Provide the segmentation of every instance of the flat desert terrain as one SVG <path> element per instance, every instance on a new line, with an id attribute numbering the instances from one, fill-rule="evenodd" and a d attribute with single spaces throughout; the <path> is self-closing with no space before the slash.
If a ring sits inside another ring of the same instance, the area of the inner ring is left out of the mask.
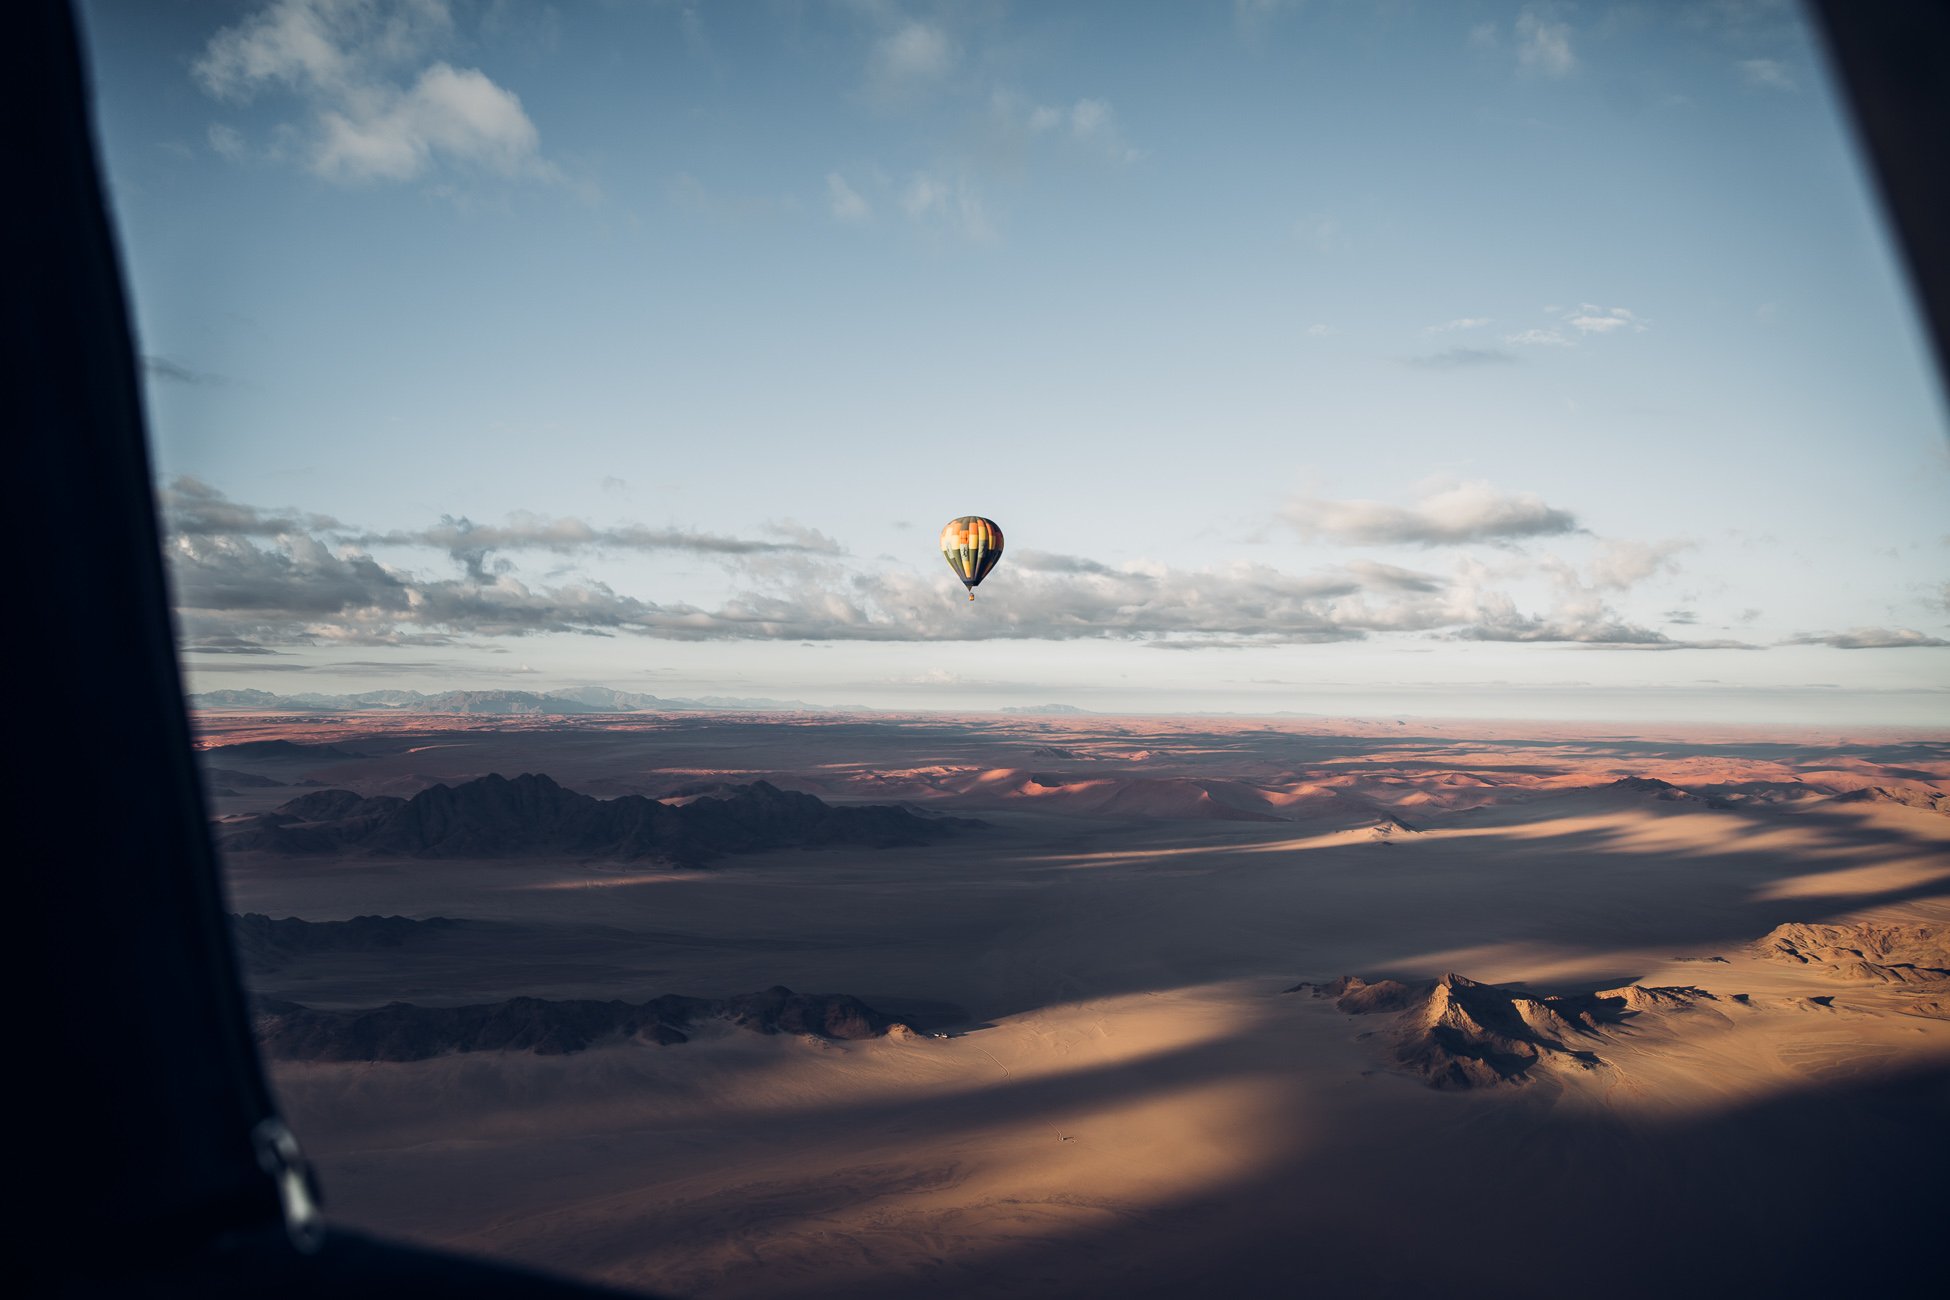
<path id="1" fill-rule="evenodd" d="M 1907 1294 L 1940 1272 L 1950 1182 L 1950 744 L 1918 732 L 1289 720 L 671 714 L 563 718 L 205 713 L 199 719 L 235 912 L 315 923 L 398 916 L 419 923 L 243 932 L 250 981 L 268 1008 L 490 1007 L 543 1037 L 491 1040 L 431 1011 L 394 1013 L 390 1038 L 349 1014 L 266 1040 L 291 1123 L 317 1164 L 339 1223 L 662 1294 L 738 1297 Z M 718 851 L 688 867 L 653 854 L 530 852 L 501 828 L 464 827 L 479 852 L 404 852 L 361 828 L 434 787 L 542 773 L 572 797 L 670 799 L 681 810 L 764 781 L 835 808 L 906 810 L 891 840 Z M 666 996 L 849 995 L 880 1015 L 867 1029 L 756 1026 L 708 1007 L 654 1042 L 632 1012 L 586 1010 Z M 338 789 L 340 842 L 286 852 L 240 831 L 292 799 Z"/>

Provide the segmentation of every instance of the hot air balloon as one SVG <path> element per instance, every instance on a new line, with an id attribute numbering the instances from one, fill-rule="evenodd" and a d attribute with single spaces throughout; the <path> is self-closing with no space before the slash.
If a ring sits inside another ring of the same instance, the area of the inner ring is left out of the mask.
<path id="1" fill-rule="evenodd" d="M 995 566 L 1001 557 L 1004 542 L 1002 531 L 992 520 L 977 516 L 963 516 L 953 520 L 944 527 L 941 536 L 941 547 L 948 564 L 969 590 L 969 600 L 974 600 L 974 589 Z"/>

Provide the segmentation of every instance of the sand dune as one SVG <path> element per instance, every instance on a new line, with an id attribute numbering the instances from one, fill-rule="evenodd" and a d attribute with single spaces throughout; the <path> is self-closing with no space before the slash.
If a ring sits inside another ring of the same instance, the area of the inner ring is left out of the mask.
<path id="1" fill-rule="evenodd" d="M 1857 789 L 1950 789 L 1950 745 L 1911 733 L 1814 738 L 1764 728 L 1691 732 L 1090 718 L 892 719 L 344 719 L 278 732 L 276 719 L 225 714 L 206 739 L 296 740 L 355 756 L 260 769 L 370 796 L 413 774 L 449 782 L 492 770 L 546 770 L 571 789 L 651 796 L 770 780 L 842 807 L 871 802 L 980 816 L 987 829 L 868 853 L 845 847 L 746 854 L 724 872 L 679 873 L 569 857 L 239 856 L 229 866 L 235 906 L 275 917 L 453 919 L 395 947 L 293 943 L 253 976 L 262 996 L 347 1018 L 405 1000 L 445 1027 L 514 999 L 636 1007 L 669 988 L 717 1001 L 760 987 L 844 989 L 881 1014 L 946 1033 L 849 1039 L 704 1030 L 666 1051 L 629 1044 L 608 1010 L 574 1053 L 546 1055 L 433 1033 L 420 1060 L 278 1060 L 275 1080 L 346 1221 L 620 1283 L 709 1297 L 1420 1294 L 1475 1288 L 1495 1242 L 1500 1296 L 1832 1293 L 1859 1285 L 1863 1257 L 1887 1280 L 1930 1267 L 1940 1134 L 1950 1131 L 1950 1034 L 1940 938 L 1950 924 L 1950 819 L 1905 801 L 1833 798 Z M 254 816 L 293 792 L 239 789 L 218 811 Z M 1334 995 L 1284 994 L 1303 975 Z"/>

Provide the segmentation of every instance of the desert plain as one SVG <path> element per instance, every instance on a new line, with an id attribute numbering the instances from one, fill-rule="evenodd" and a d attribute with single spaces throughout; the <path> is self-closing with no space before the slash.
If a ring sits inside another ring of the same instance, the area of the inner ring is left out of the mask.
<path id="1" fill-rule="evenodd" d="M 508 717 L 204 712 L 197 719 L 233 912 L 311 925 L 239 931 L 250 985 L 265 1007 L 354 1014 L 400 1002 L 427 1009 L 733 998 L 772 988 L 855 998 L 876 1016 L 843 1034 L 700 1011 L 666 1042 L 626 1028 L 502 1045 L 429 1036 L 360 1054 L 358 1035 L 287 1051 L 267 1037 L 276 1091 L 321 1176 L 332 1221 L 629 1288 L 696 1297 L 1829 1295 L 1862 1288 L 1907 1295 L 1944 1272 L 1950 1121 L 1950 743 L 1921 731 L 1446 721 L 695 713 Z M 651 854 L 532 852 L 488 836 L 474 855 L 254 839 L 238 834 L 294 800 L 338 789 L 378 803 L 526 772 L 582 796 L 699 802 L 760 782 L 841 808 L 894 807 L 928 825 L 912 838 L 727 852 L 690 866 Z"/>

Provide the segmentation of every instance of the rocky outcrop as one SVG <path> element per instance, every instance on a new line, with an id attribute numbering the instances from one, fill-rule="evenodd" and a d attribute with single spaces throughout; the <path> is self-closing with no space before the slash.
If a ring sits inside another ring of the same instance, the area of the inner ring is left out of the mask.
<path id="1" fill-rule="evenodd" d="M 1929 984 L 1950 980 L 1950 927 L 1927 924 L 1895 924 L 1863 923 L 1832 925 L 1791 923 L 1776 927 L 1754 945 L 1754 953 L 1766 960 L 1804 966 L 1831 978 L 1856 982 L 1894 984 Z"/>
<path id="2" fill-rule="evenodd" d="M 1367 981 L 1348 975 L 1326 984 L 1301 984 L 1288 991 L 1333 999 L 1340 1010 L 1354 1015 L 1393 1014 L 1391 1063 L 1440 1090 L 1525 1083 L 1540 1069 L 1592 1069 L 1605 1064 L 1596 1050 L 1630 1018 L 1649 1013 L 1682 1012 L 1713 996 L 1698 988 L 1628 986 L 1582 995 L 1542 997 L 1447 974 L 1430 982 Z"/>
<path id="3" fill-rule="evenodd" d="M 1326 984 L 1301 983 L 1285 991 L 1309 993 L 1316 998 L 1333 998 L 1339 1009 L 1350 1014 L 1404 1011 L 1426 999 L 1433 985 L 1431 981 L 1407 984 L 1387 979 L 1371 982 L 1348 974 Z"/>
<path id="4" fill-rule="evenodd" d="M 1420 828 L 1395 815 L 1383 812 L 1369 830 L 1368 837 L 1371 841 L 1386 845 L 1397 842 L 1404 837 L 1421 834 Z"/>

